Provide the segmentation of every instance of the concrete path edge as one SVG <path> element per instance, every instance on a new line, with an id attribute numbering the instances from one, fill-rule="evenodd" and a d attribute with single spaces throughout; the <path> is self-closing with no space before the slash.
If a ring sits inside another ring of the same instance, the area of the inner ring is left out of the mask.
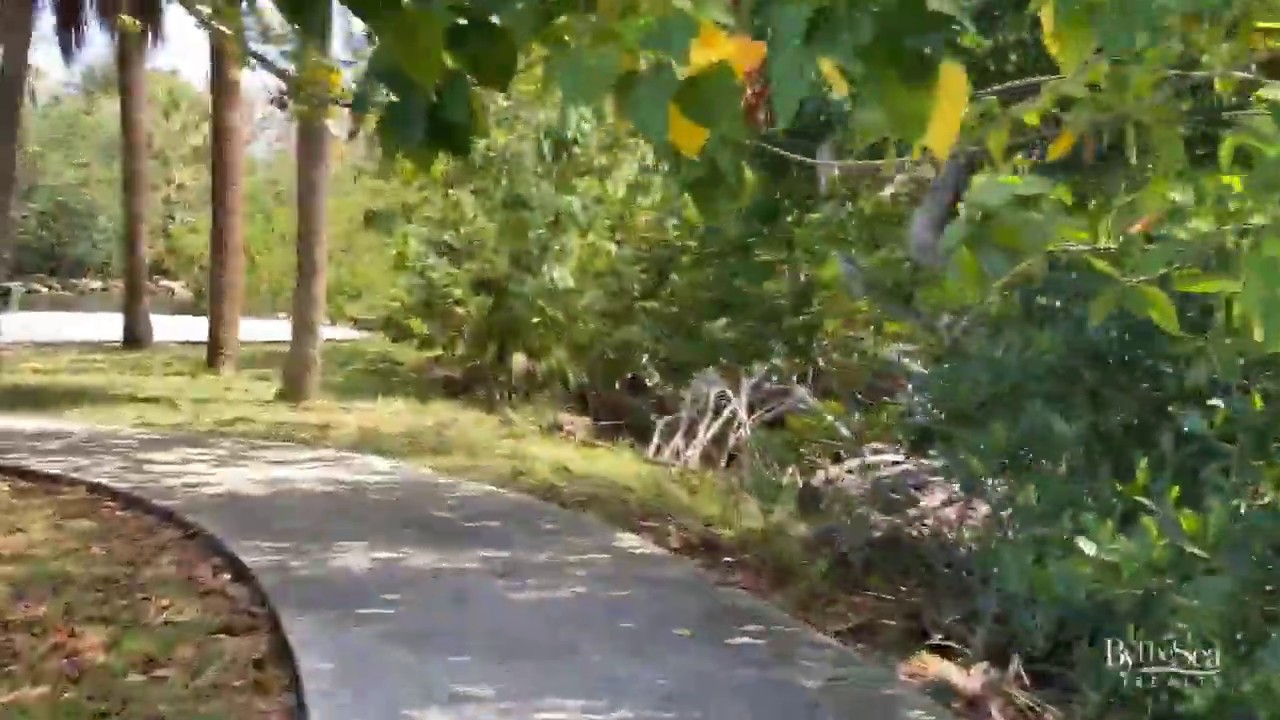
<path id="1" fill-rule="evenodd" d="M 308 720 L 309 715 L 303 683 L 293 645 L 285 632 L 281 617 L 269 594 L 249 565 L 220 537 L 194 520 L 175 509 L 154 502 L 140 495 L 117 488 L 103 482 L 61 473 L 33 469 L 25 466 L 0 462 L 0 477 L 9 477 L 32 483 L 82 488 L 113 501 L 128 509 L 148 514 L 193 536 L 206 551 L 227 563 L 234 581 L 249 588 L 253 595 L 253 599 L 264 607 L 268 615 L 273 648 L 288 665 L 288 671 L 293 689 L 296 720 Z"/>
<path id="2" fill-rule="evenodd" d="M 714 586 L 694 565 L 584 513 L 566 510 L 524 495 L 372 455 L 287 443 L 190 432 L 166 433 L 0 411 L 0 466 L 17 475 L 74 483 L 96 489 L 193 530 L 261 593 L 290 658 L 299 712 L 313 720 L 600 718 L 707 720 L 793 716 L 800 720 L 835 720 L 835 706 L 866 720 L 942 719 L 951 714 L 895 679 L 895 674 L 742 590 Z M 308 525 L 278 512 L 312 498 L 323 508 L 346 515 L 361 542 L 319 542 L 333 548 L 296 547 L 296 556 L 331 568 L 337 559 L 362 574 L 359 585 L 335 599 L 341 610 L 357 612 L 356 623 L 329 613 L 333 583 L 288 585 L 311 577 L 309 564 L 296 572 L 259 549 L 268 545 L 291 546 L 314 534 Z M 464 613 L 474 601 L 478 613 L 431 619 L 421 628 L 380 625 L 384 610 L 370 606 L 387 590 L 392 612 L 418 614 L 425 607 L 448 604 L 435 612 Z M 471 693 L 495 674 L 508 685 L 502 703 Z M 344 694 L 340 679 L 360 678 L 371 688 L 396 688 L 397 693 Z M 620 604 L 639 625 L 617 623 L 602 603 Z M 685 620 L 703 623 L 697 643 L 674 631 Z M 235 516 L 210 516 L 228 496 L 242 499 Z M 248 453 L 273 453 L 270 469 L 243 463 Z M 512 539 L 529 544 L 514 555 L 490 555 Z M 520 626 L 535 631 L 527 638 L 502 636 L 503 629 Z M 590 586 L 586 595 L 555 594 L 574 583 Z M 163 483 L 182 477 L 192 482 L 164 487 L 144 484 L 145 476 Z M 528 581 L 519 599 L 508 585 L 523 577 Z M 422 597 L 398 594 L 408 578 Z M 269 535 L 239 536 L 246 528 L 265 529 Z M 634 646 L 635 627 L 651 630 Z M 476 614 L 501 620 L 477 625 Z M 568 630 L 564 642 L 547 627 Z"/>

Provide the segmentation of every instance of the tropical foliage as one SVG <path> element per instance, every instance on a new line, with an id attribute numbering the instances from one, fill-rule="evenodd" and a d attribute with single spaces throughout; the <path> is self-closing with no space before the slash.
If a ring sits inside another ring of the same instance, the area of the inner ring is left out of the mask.
<path id="1" fill-rule="evenodd" d="M 783 479 L 876 439 L 928 454 L 990 511 L 985 522 L 955 536 L 946 563 L 912 541 L 845 580 L 848 591 L 898 592 L 932 635 L 1000 668 L 1023 668 L 1042 701 L 1082 717 L 1270 717 L 1280 705 L 1274 574 L 1280 531 L 1276 509 L 1280 255 L 1275 240 L 1280 149 L 1280 6 L 1268 0 L 1030 0 L 737 0 L 383 2 L 343 1 L 372 42 L 369 60 L 349 74 L 316 53 L 270 68 L 289 81 L 289 107 L 306 122 L 348 108 L 356 131 L 336 164 L 329 203 L 330 315 L 378 314 L 391 337 L 413 343 L 440 366 L 481 377 L 491 401 L 546 390 L 596 411 L 602 395 L 651 393 L 641 415 L 690 397 L 711 369 L 728 387 L 757 374 L 804 385 L 816 403 L 741 440 L 728 475 L 782 512 L 800 501 Z M 88 94 L 35 108 L 29 162 L 40 181 L 24 185 L 23 262 L 33 269 L 109 269 L 114 204 L 97 173 L 116 167 L 89 128 L 105 111 Z M 294 286 L 290 165 L 278 150 L 251 160 L 247 222 L 249 308 L 283 309 Z M 1108 642 L 1171 637 L 1221 652 L 1212 681 L 1139 687 L 1107 658 Z M 165 171 L 163 265 L 197 284 L 207 257 L 202 180 Z M 279 0 L 276 8 L 305 38 L 324 4 Z M 194 146 L 186 129 L 156 142 L 179 169 Z M 901 393 L 877 403 L 873 386 L 887 374 Z M 856 508 L 833 519 L 856 525 Z M 647 442 L 653 422 L 632 436 Z"/>

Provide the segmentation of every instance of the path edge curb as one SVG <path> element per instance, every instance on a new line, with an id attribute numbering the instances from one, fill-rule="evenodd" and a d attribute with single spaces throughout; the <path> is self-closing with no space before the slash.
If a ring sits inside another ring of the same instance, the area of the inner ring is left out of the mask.
<path id="1" fill-rule="evenodd" d="M 273 643 L 289 665 L 288 672 L 293 688 L 296 720 L 309 720 L 310 714 L 294 648 L 285 631 L 278 611 L 253 569 L 219 537 L 199 523 L 173 509 L 104 482 L 64 473 L 33 469 L 23 465 L 0 461 L 0 476 L 8 476 L 27 482 L 81 488 L 116 502 L 129 509 L 145 513 L 177 527 L 189 534 L 209 552 L 227 562 L 234 581 L 249 587 L 266 610 Z"/>

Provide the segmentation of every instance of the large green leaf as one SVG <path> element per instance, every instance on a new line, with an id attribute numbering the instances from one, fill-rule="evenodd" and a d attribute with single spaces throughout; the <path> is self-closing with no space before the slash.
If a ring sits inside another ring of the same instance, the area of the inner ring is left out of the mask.
<path id="1" fill-rule="evenodd" d="M 697 35 L 699 30 L 697 21 L 685 12 L 671 12 L 656 19 L 642 39 L 641 47 L 672 59 L 683 65 L 689 54 L 690 44 Z"/>
<path id="2" fill-rule="evenodd" d="M 564 102 L 568 104 L 592 105 L 607 95 L 623 72 L 623 58 L 621 50 L 617 47 L 608 46 L 601 48 L 575 47 L 554 56 L 549 65 L 551 73 L 561 90 Z"/>
<path id="3" fill-rule="evenodd" d="M 739 137 L 745 134 L 746 128 L 740 105 L 742 89 L 731 66 L 727 63 L 722 62 L 683 80 L 675 94 L 674 100 L 686 116 L 695 123 L 711 130 L 713 135 L 724 135 Z"/>
<path id="4" fill-rule="evenodd" d="M 286 21 L 305 32 L 315 33 L 326 27 L 332 18 L 333 7 L 330 2 L 320 2 L 316 0 L 276 0 L 274 4 L 277 10 Z"/>
<path id="5" fill-rule="evenodd" d="M 1118 306 L 1124 286 L 1116 285 L 1105 289 L 1096 296 L 1090 303 L 1088 307 L 1087 322 L 1090 327 L 1096 327 L 1106 320 Z"/>
<path id="6" fill-rule="evenodd" d="M 422 88 L 429 90 L 434 88 L 444 67 L 445 26 L 448 20 L 443 14 L 433 9 L 406 8 L 390 20 L 381 19 L 373 26 L 382 46 L 386 46 L 408 76 L 413 78 Z"/>
<path id="7" fill-rule="evenodd" d="M 1126 308 L 1136 315 L 1145 316 L 1163 330 L 1174 335 L 1182 335 L 1177 309 L 1167 294 L 1159 288 L 1151 285 L 1140 284 L 1129 286 L 1122 297 Z"/>
<path id="8" fill-rule="evenodd" d="M 505 92 L 515 75 L 518 65 L 518 50 L 514 37 L 509 29 L 486 18 L 466 17 L 448 26 L 446 40 L 448 51 L 475 81 L 478 85 Z"/>
<path id="9" fill-rule="evenodd" d="M 457 156 L 465 156 L 469 154 L 473 139 L 484 132 L 483 106 L 474 98 L 471 84 L 466 75 L 458 71 L 448 71 L 443 79 L 428 113 L 427 144 L 432 148 L 441 150 Z"/>
<path id="10" fill-rule="evenodd" d="M 1209 274 L 1198 271 L 1193 270 L 1176 272 L 1173 276 L 1174 289 L 1180 292 L 1209 294 L 1238 293 L 1244 287 L 1240 279 L 1221 275 Z"/>
<path id="11" fill-rule="evenodd" d="M 428 111 L 432 101 L 429 92 L 423 89 L 394 62 L 380 62 L 380 56 L 391 52 L 379 47 L 370 63 L 371 73 L 375 73 L 378 81 L 398 98 L 395 102 L 388 103 L 378 119 L 377 134 L 385 151 L 392 155 L 401 154 L 408 156 L 418 151 L 427 139 Z"/>
<path id="12" fill-rule="evenodd" d="M 815 8 L 810 4 L 783 4 L 774 5 L 769 12 L 769 29 L 767 63 L 771 102 L 773 106 L 775 124 L 782 129 L 790 125 L 803 98 L 812 92 L 812 71 L 817 59 L 804 43 L 809 20 Z"/>
<path id="13" fill-rule="evenodd" d="M 667 145 L 668 125 L 668 103 L 672 101 L 680 82 L 671 66 L 664 63 L 627 76 L 619 84 L 619 102 L 625 115 L 642 135 L 652 143 L 662 146 Z"/>

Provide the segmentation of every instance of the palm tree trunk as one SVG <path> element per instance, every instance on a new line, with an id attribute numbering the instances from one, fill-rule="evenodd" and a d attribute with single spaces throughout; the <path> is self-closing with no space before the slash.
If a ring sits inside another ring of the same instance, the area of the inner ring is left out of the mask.
<path id="1" fill-rule="evenodd" d="M 213 33 L 211 37 L 211 121 L 212 223 L 210 243 L 209 292 L 209 330 L 206 359 L 207 367 L 220 373 L 234 372 L 239 350 L 239 331 L 244 292 L 243 192 L 245 135 L 242 116 L 241 87 L 241 67 L 238 49 L 232 39 Z"/>
<path id="2" fill-rule="evenodd" d="M 20 140 L 21 119 L 29 70 L 29 49 L 34 28 L 35 0 L 0 0 L 0 47 L 4 57 L 0 62 L 0 280 L 6 279 L 11 271 L 14 252 L 12 212 L 17 184 L 17 170 Z"/>
<path id="3" fill-rule="evenodd" d="M 148 279 L 146 210 L 148 197 L 146 116 L 147 112 L 145 69 L 146 38 L 143 33 L 133 30 L 121 30 L 116 39 L 121 130 L 123 141 L 122 155 L 125 222 L 124 249 L 125 262 L 123 347 L 131 349 L 147 348 L 153 344 L 153 332 L 148 305 L 147 287 Z"/>
<path id="4" fill-rule="evenodd" d="M 330 135 L 327 124 L 328 100 L 322 92 L 299 104 L 296 141 L 297 187 L 297 270 L 293 301 L 291 342 L 284 368 L 280 399 L 292 402 L 302 402 L 315 398 L 318 393 L 321 368 L 321 325 L 326 307 L 327 269 L 326 205 L 329 180 Z M 322 62 L 328 55 L 332 19 L 324 17 L 324 31 L 314 33 L 305 41 L 304 62 Z"/>

